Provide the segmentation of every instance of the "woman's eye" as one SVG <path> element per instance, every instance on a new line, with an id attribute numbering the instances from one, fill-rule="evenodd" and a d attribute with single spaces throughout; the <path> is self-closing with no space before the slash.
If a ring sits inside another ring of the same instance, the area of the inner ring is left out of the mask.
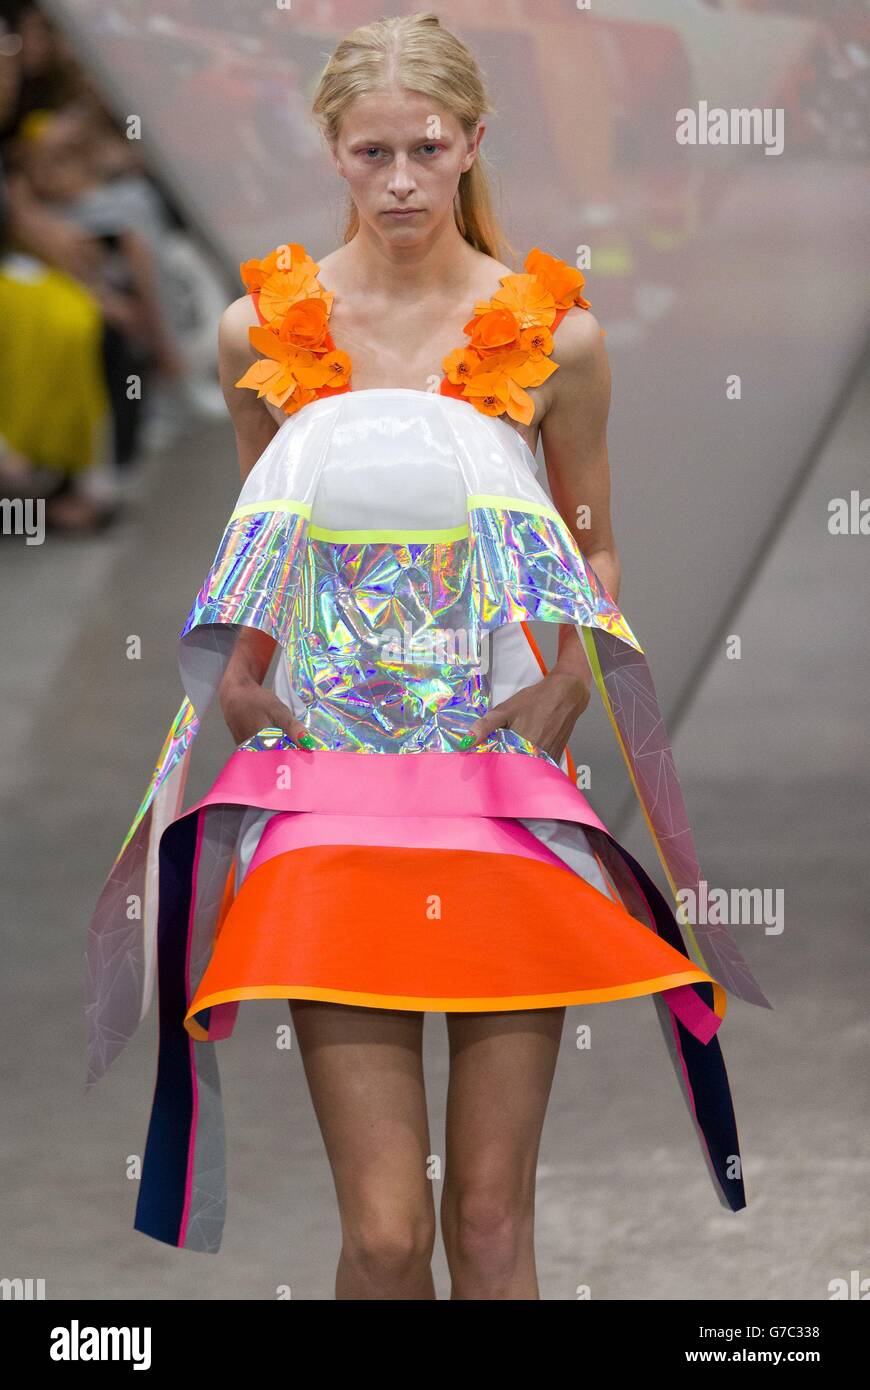
<path id="1" fill-rule="evenodd" d="M 377 157 L 381 152 L 381 147 L 375 146 L 369 146 L 359 150 L 363 157 L 370 162 L 369 157 L 373 156 Z M 441 150 L 441 146 L 432 142 L 427 142 L 419 148 L 428 155 L 437 155 Z"/>

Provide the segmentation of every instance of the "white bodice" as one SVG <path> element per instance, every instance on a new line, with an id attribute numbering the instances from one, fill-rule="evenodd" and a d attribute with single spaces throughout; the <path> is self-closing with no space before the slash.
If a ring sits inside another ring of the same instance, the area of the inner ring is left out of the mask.
<path id="1" fill-rule="evenodd" d="M 283 425 L 251 472 L 239 505 L 270 501 L 276 494 L 271 475 L 279 467 L 282 489 L 288 489 L 288 465 L 299 472 L 294 494 L 310 502 L 312 537 L 299 622 L 277 665 L 274 689 L 317 736 L 337 729 L 335 689 L 344 722 L 355 710 L 357 731 L 377 746 L 388 748 L 399 735 L 406 747 L 412 721 L 400 718 L 388 731 L 377 727 L 376 697 L 382 706 L 419 705 L 421 719 L 439 719 L 433 701 L 451 702 L 442 667 L 437 678 L 419 662 L 407 663 L 403 672 L 392 663 L 388 679 L 364 631 L 359 652 L 380 668 L 373 679 L 361 673 L 359 660 L 342 661 L 342 676 L 325 655 L 338 609 L 326 601 L 326 590 L 349 589 L 359 582 L 359 542 L 350 538 L 361 531 L 371 537 L 365 562 L 378 575 L 366 589 L 365 598 L 380 614 L 386 608 L 394 625 L 451 626 L 444 607 L 436 614 L 431 592 L 434 570 L 443 585 L 465 541 L 446 539 L 429 543 L 409 558 L 403 539 L 415 533 L 452 532 L 466 527 L 469 491 L 539 500 L 541 495 L 534 477 L 537 464 L 523 438 L 505 421 L 481 414 L 466 401 L 397 387 L 346 393 L 310 403 Z M 540 669 L 520 625 L 506 624 L 484 638 L 479 662 L 452 673 L 453 701 L 477 702 L 477 712 L 540 677 Z M 335 532 L 348 533 L 347 542 L 355 547 L 353 575 L 335 564 L 342 540 Z M 435 734 L 434 726 L 422 734 L 427 740 Z M 355 621 L 364 629 L 362 608 Z"/>
<path id="2" fill-rule="evenodd" d="M 499 492 L 538 501 L 542 495 L 534 479 L 538 464 L 521 435 L 503 419 L 485 415 L 468 402 L 436 393 L 402 388 L 375 388 L 316 399 L 288 418 L 264 450 L 248 477 L 238 500 L 240 505 L 268 501 L 289 492 L 317 505 L 311 521 L 322 526 L 362 528 L 407 524 L 412 516 L 416 527 L 427 528 L 460 524 L 465 522 L 467 492 Z"/>

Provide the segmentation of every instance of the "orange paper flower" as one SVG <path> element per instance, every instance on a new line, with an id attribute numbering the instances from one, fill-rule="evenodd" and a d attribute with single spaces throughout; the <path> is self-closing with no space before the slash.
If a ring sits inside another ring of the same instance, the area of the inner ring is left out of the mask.
<path id="1" fill-rule="evenodd" d="M 537 247 L 528 252 L 522 273 L 504 275 L 491 299 L 478 301 L 464 329 L 468 342 L 442 359 L 441 394 L 465 400 L 487 415 L 506 415 L 524 425 L 534 418 L 535 404 L 528 392 L 543 383 L 559 366 L 551 360 L 555 329 L 570 307 L 590 308 L 581 291 L 585 281 L 582 272 Z M 249 341 L 262 355 L 235 385 L 254 390 L 290 415 L 312 400 L 350 390 L 352 359 L 335 345 L 328 328 L 334 295 L 324 290 L 317 278 L 318 266 L 300 243 L 285 243 L 262 258 L 240 263 L 241 279 L 254 298 L 263 323 L 249 329 Z"/>
<path id="2" fill-rule="evenodd" d="M 533 248 L 529 253 L 525 263 L 526 269 L 536 276 L 552 295 L 557 306 L 566 309 L 574 305 L 587 309 L 591 307 L 590 302 L 583 297 L 580 291 L 585 283 L 585 278 L 579 270 L 537 248 Z"/>
<path id="3" fill-rule="evenodd" d="M 535 247 L 525 259 L 524 273 L 503 276 L 493 298 L 475 304 L 473 316 L 464 327 L 470 346 L 450 353 L 442 362 L 446 374 L 441 386 L 442 393 L 468 400 L 478 409 L 489 415 L 505 414 L 522 424 L 530 424 L 536 408 L 528 390 L 542 384 L 559 366 L 549 359 L 554 347 L 553 330 L 571 306 L 589 309 L 590 303 L 579 293 L 585 281 L 580 271 Z"/>
<path id="4" fill-rule="evenodd" d="M 336 347 L 329 333 L 328 320 L 333 298 L 317 281 L 317 266 L 300 243 L 285 243 L 261 260 L 252 259 L 240 264 L 241 280 L 253 295 L 263 324 L 249 328 L 249 341 L 262 355 L 235 384 L 239 387 L 252 389 L 289 415 L 320 396 L 337 394 L 350 388 L 351 361 L 348 355 Z"/>
<path id="5" fill-rule="evenodd" d="M 482 356 L 495 350 L 502 350 L 519 342 L 520 327 L 514 314 L 507 310 L 499 307 L 485 309 L 465 326 L 465 332 L 470 334 L 472 348 Z"/>
<path id="6" fill-rule="evenodd" d="M 273 274 L 289 272 L 294 266 L 306 266 L 315 272 L 317 267 L 300 243 L 286 243 L 276 248 L 261 260 L 253 259 L 240 263 L 240 274 L 245 287 L 250 291 L 259 291 L 265 280 Z"/>
<path id="7" fill-rule="evenodd" d="M 455 394 L 461 394 L 461 388 L 482 361 L 481 355 L 471 348 L 457 348 L 441 361 L 446 374 L 445 381 L 458 388 Z M 444 383 L 442 381 L 442 393 L 446 393 Z"/>

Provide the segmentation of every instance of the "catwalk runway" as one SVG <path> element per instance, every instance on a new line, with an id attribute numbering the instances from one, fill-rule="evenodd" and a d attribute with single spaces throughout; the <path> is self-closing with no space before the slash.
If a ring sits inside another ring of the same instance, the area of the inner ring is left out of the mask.
<path id="1" fill-rule="evenodd" d="M 734 932 L 775 1007 L 773 1013 L 732 1000 L 721 1032 L 746 1166 L 748 1208 L 734 1215 L 719 1207 L 672 1075 L 650 1000 L 569 1009 L 538 1168 L 537 1243 L 542 1299 L 575 1299 L 582 1285 L 597 1299 L 827 1299 L 829 1281 L 867 1270 L 870 1155 L 866 1124 L 867 991 L 866 656 L 858 615 L 867 602 L 867 538 L 827 533 L 829 499 L 869 492 L 870 375 L 860 381 L 729 629 L 742 638 L 744 659 L 715 661 L 672 740 L 705 874 L 711 886 L 783 889 L 784 930 L 738 925 Z M 87 922 L 180 693 L 174 640 L 237 493 L 233 436 L 228 425 L 204 430 L 149 467 L 141 504 L 112 536 L 84 544 L 50 538 L 41 548 L 3 540 L 0 696 L 2 832 L 4 1206 L 0 1276 L 44 1278 L 47 1299 L 272 1299 L 287 1285 L 298 1299 L 331 1299 L 340 1234 L 329 1172 L 297 1050 L 275 1045 L 290 1016 L 284 1001 L 243 1006 L 233 1038 L 219 1047 L 228 1135 L 229 1203 L 223 1248 L 216 1257 L 171 1249 L 132 1231 L 137 1184 L 128 1167 L 143 1150 L 156 1063 L 154 1012 L 95 1092 L 84 1096 L 83 951 Z M 443 1015 L 427 1017 L 426 1066 L 433 1153 L 442 1154 L 447 1055 Z M 230 735 L 211 718 L 197 743 L 186 800 L 200 796 L 231 749 Z M 611 827 L 655 871 L 657 862 L 643 825 Z M 450 1293 L 446 1265 L 438 1247 L 434 1267 L 439 1298 Z M 592 1024 L 592 1048 L 577 1048 L 576 1029 Z M 141 659 L 127 659 L 130 635 L 141 637 Z"/>

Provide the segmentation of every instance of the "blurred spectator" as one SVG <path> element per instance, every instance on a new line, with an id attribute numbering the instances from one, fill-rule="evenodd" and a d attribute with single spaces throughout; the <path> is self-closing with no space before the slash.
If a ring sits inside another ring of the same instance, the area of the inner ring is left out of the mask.
<path id="1" fill-rule="evenodd" d="M 77 233 L 44 213 L 6 180 L 0 167 L 3 191 L 0 209 L 0 322 L 0 487 L 7 496 L 46 496 L 46 525 L 63 530 L 89 531 L 111 520 L 114 509 L 87 495 L 80 485 L 83 473 L 105 460 L 110 440 L 110 410 L 102 357 L 103 317 L 97 301 L 74 276 L 89 273 L 91 248 Z"/>
<path id="2" fill-rule="evenodd" d="M 112 470 L 135 461 L 145 383 L 152 373 L 172 384 L 184 384 L 185 364 L 173 338 L 159 266 L 159 249 L 172 223 L 161 197 L 139 165 L 138 155 L 116 130 L 108 112 L 51 21 L 28 1 L 3 5 L 4 19 L 12 14 L 15 30 L 0 30 L 0 280 L 0 488 L 8 495 L 46 496 L 46 524 L 56 529 L 88 532 L 114 517 Z"/>
<path id="3" fill-rule="evenodd" d="M 226 303 L 225 271 L 148 170 L 139 140 L 128 138 L 60 27 L 31 0 L 0 0 L 0 495 L 45 496 L 47 526 L 86 532 L 111 521 L 126 472 L 142 455 L 171 445 L 196 418 L 225 418 L 225 405 L 218 381 L 216 323 Z M 226 106 L 227 70 L 215 89 Z"/>
<path id="4" fill-rule="evenodd" d="M 35 109 L 56 109 L 76 96 L 85 82 L 84 74 L 63 34 L 32 0 L 0 0 L 0 26 L 6 38 L 3 64 L 6 69 L 3 80 L 11 88 L 0 112 L 0 143 L 14 134 L 27 114 Z M 6 65 L 6 58 L 13 58 L 14 62 Z"/>
<path id="5" fill-rule="evenodd" d="M 131 174 L 108 182 L 102 181 L 93 153 L 92 138 L 98 132 L 92 105 L 82 102 L 68 105 L 57 112 L 32 112 L 25 118 L 15 145 L 19 170 L 28 194 L 43 208 L 57 214 L 91 240 L 96 252 L 91 269 L 79 277 L 99 303 L 104 315 L 103 353 L 105 374 L 113 411 L 115 464 L 125 465 L 134 460 L 142 407 L 142 392 L 153 370 L 169 381 L 181 381 L 185 370 L 166 319 L 153 250 L 146 232 L 158 238 L 163 225 L 159 203 L 147 181 Z M 95 147 L 103 159 L 106 154 L 105 132 Z M 130 377 L 138 378 L 139 386 L 130 398 Z"/>
<path id="6" fill-rule="evenodd" d="M 44 105 L 67 100 L 81 88 L 81 75 L 56 30 L 33 4 L 3 5 L 3 17 L 15 27 L 3 25 L 0 52 L 0 422 L 0 488 L 6 495 L 46 497 L 45 525 L 71 532 L 89 532 L 111 520 L 115 509 L 86 494 L 81 481 L 106 460 L 111 440 L 111 416 L 102 357 L 103 316 L 99 305 L 84 283 L 97 272 L 97 248 L 76 226 L 39 205 L 20 176 L 8 171 L 7 154 L 11 139 L 31 113 Z"/>

